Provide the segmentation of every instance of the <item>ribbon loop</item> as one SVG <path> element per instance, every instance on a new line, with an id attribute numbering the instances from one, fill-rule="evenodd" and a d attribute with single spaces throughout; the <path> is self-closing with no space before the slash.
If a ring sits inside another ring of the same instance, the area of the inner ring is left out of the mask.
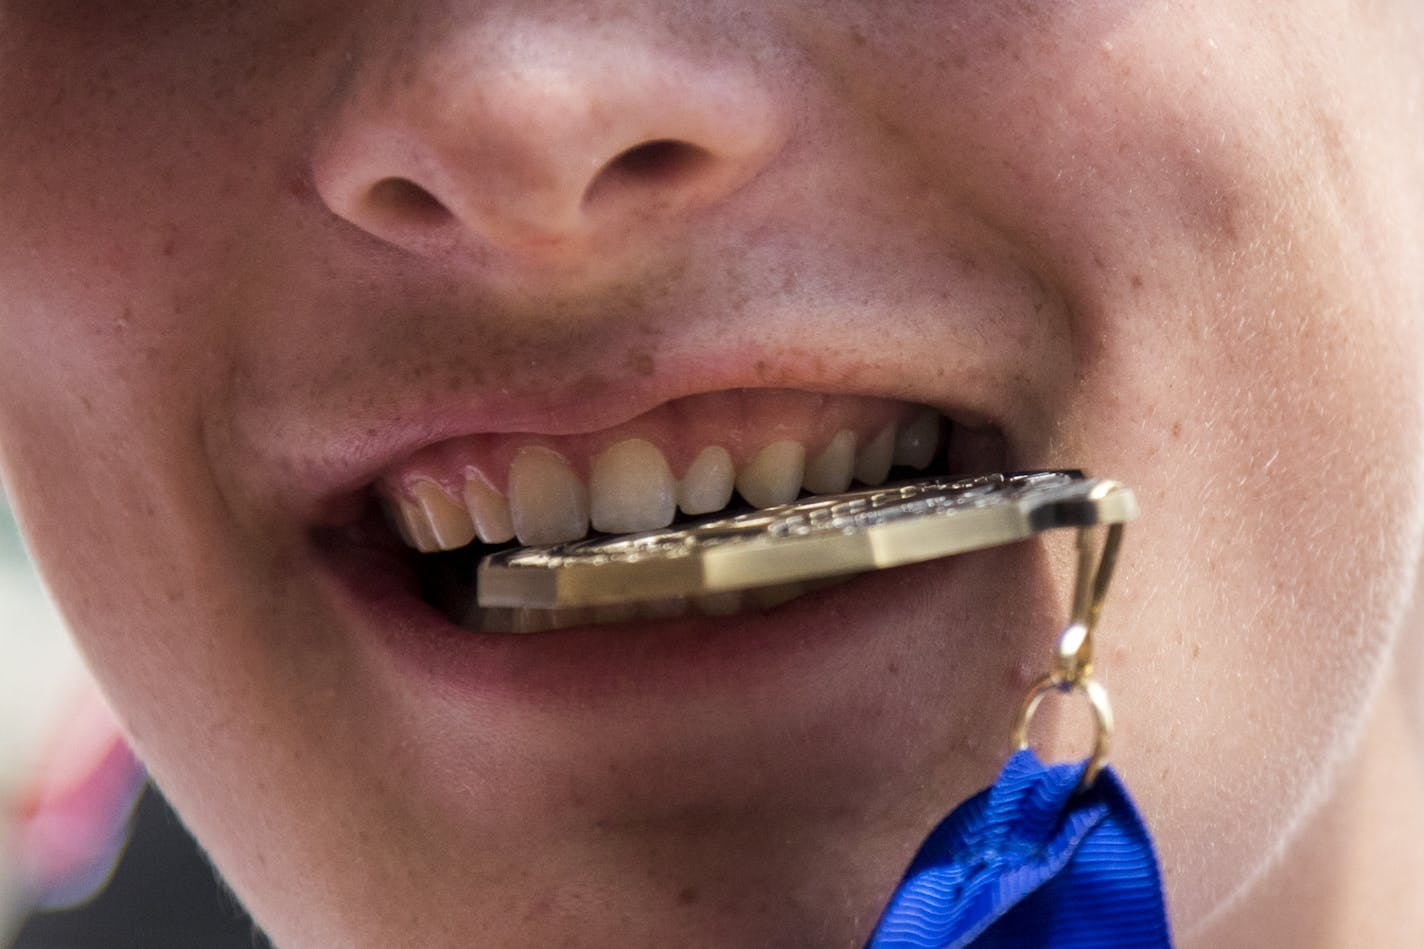
<path id="1" fill-rule="evenodd" d="M 1084 764 L 1043 765 L 1029 749 L 1014 754 L 993 786 L 962 804 L 930 834 L 912 863 L 868 943 L 868 949 L 1163 949 L 1171 945 L 1159 870 L 1148 833 L 1123 786 L 1111 769 L 1104 770 L 1086 791 L 1081 789 Z"/>

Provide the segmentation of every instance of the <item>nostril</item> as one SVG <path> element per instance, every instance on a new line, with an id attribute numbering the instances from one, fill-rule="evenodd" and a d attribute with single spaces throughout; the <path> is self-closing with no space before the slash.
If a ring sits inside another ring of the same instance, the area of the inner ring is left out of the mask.
<path id="1" fill-rule="evenodd" d="M 583 202 L 586 207 L 607 190 L 652 185 L 665 187 L 686 182 L 696 177 L 702 168 L 714 159 L 707 150 L 686 142 L 670 139 L 658 139 L 645 142 L 625 150 L 614 157 L 598 173 L 585 192 Z"/>
<path id="2" fill-rule="evenodd" d="M 413 225 L 424 229 L 445 224 L 453 216 L 451 211 L 432 193 L 409 179 L 398 177 L 388 177 L 376 182 L 369 190 L 365 198 L 366 211 L 375 220 L 397 227 L 409 227 Z"/>
<path id="3" fill-rule="evenodd" d="M 666 178 L 678 176 L 694 169 L 711 157 L 706 150 L 688 143 L 674 140 L 653 140 L 628 149 L 617 156 L 609 164 L 608 169 L 621 174 L 645 178 Z"/>

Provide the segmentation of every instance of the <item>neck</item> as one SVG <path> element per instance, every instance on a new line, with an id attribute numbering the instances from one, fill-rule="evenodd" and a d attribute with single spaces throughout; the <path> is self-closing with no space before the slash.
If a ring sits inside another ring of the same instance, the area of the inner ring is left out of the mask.
<path id="1" fill-rule="evenodd" d="M 1403 675 L 1394 675 L 1380 692 L 1352 763 L 1344 769 L 1333 794 L 1311 818 L 1277 864 L 1230 911 L 1182 944 L 1188 948 L 1234 949 L 1263 946 L 1321 947 L 1364 946 L 1388 949 L 1418 946 L 1424 931 L 1424 901 L 1418 899 L 1424 879 L 1424 772 L 1424 746 L 1417 725 L 1418 698 L 1407 688 Z"/>

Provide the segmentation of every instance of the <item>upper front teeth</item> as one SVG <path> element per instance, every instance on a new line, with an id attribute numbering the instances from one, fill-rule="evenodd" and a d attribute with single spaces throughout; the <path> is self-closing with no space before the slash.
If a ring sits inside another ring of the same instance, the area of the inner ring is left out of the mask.
<path id="1" fill-rule="evenodd" d="M 677 505 L 684 513 L 692 515 L 709 513 L 724 509 L 730 501 L 735 484 L 735 469 L 729 452 L 721 446 L 709 446 L 701 451 L 695 458 L 677 486 Z"/>
<path id="2" fill-rule="evenodd" d="M 592 459 L 587 485 L 566 457 L 544 445 L 529 445 L 516 451 L 508 470 L 506 494 L 502 495 L 477 470 L 468 470 L 462 492 L 451 492 L 431 478 L 418 476 L 408 480 L 390 508 L 398 528 L 408 543 L 424 552 L 462 548 L 477 537 L 487 544 L 515 539 L 529 546 L 577 540 L 593 529 L 616 534 L 668 527 L 679 508 L 686 514 L 706 514 L 726 507 L 734 489 L 752 506 L 765 507 L 793 501 L 803 489 L 818 494 L 844 491 L 853 479 L 869 486 L 884 482 L 893 464 L 925 468 L 939 447 L 940 417 L 926 408 L 901 424 L 892 423 L 866 436 L 847 430 L 839 431 L 808 460 L 806 445 L 793 439 L 779 439 L 756 450 L 737 468 L 727 448 L 709 445 L 694 456 L 680 479 L 676 478 L 662 450 L 644 438 L 628 438 L 608 446 Z"/>
<path id="3" fill-rule="evenodd" d="M 424 551 L 458 548 L 470 543 L 475 535 L 475 528 L 468 513 L 449 498 L 434 481 L 423 480 L 410 485 L 411 498 L 401 500 L 399 511 L 404 536 L 408 542 Z"/>
<path id="4" fill-rule="evenodd" d="M 520 451 L 509 470 L 509 505 L 516 535 L 523 544 L 542 545 L 575 539 L 587 533 L 589 522 L 589 491 L 565 459 L 555 451 L 539 446 L 531 446 Z"/>
<path id="5" fill-rule="evenodd" d="M 804 488 L 812 493 L 827 494 L 844 492 L 849 486 L 853 477 L 856 461 L 856 437 L 853 432 L 841 431 L 835 435 L 828 446 L 806 466 L 803 477 Z"/>
<path id="6" fill-rule="evenodd" d="M 736 488 L 746 502 L 758 508 L 787 503 L 796 498 L 800 491 L 804 476 L 805 447 L 798 442 L 782 440 L 762 448 L 737 475 Z"/>
<path id="7" fill-rule="evenodd" d="M 661 451 L 645 440 L 634 438 L 617 443 L 606 450 L 594 461 L 589 487 L 591 524 L 597 531 L 620 533 L 654 529 L 671 524 L 676 508 L 676 487 L 672 473 Z"/>
<path id="8" fill-rule="evenodd" d="M 895 427 L 887 427 L 880 432 L 862 449 L 858 451 L 853 471 L 855 479 L 866 485 L 879 485 L 885 480 L 893 463 L 896 435 Z"/>
<path id="9" fill-rule="evenodd" d="M 508 502 L 476 471 L 467 472 L 463 497 L 477 534 L 481 541 L 488 544 L 503 543 L 515 538 L 515 530 Z"/>

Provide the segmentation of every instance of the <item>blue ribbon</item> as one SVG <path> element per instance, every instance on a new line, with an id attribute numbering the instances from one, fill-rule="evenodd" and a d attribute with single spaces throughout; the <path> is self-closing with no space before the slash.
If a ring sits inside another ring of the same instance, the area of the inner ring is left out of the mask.
<path id="1" fill-rule="evenodd" d="M 869 949 L 1092 949 L 1096 947 L 1170 948 L 1160 874 L 1149 834 L 1121 782 L 1109 767 L 1100 773 L 1089 788 L 1077 794 L 1084 764 L 1043 765 L 1029 749 L 1013 755 L 994 785 L 963 803 L 930 833 L 911 864 L 869 942 Z"/>

